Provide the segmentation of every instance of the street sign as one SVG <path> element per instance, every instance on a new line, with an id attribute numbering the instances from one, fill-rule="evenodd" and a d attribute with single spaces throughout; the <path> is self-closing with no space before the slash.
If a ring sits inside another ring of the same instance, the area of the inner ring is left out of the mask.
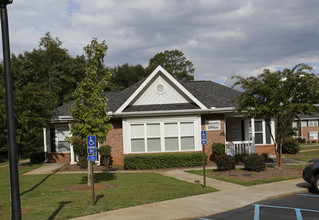
<path id="1" fill-rule="evenodd" d="M 94 135 L 90 135 L 92 136 L 87 136 L 87 147 L 90 148 L 96 148 L 96 136 Z"/>
<path id="2" fill-rule="evenodd" d="M 95 155 L 88 155 L 88 161 L 96 161 L 97 160 L 97 156 Z"/>
<path id="3" fill-rule="evenodd" d="M 201 143 L 202 145 L 207 144 L 207 135 L 206 131 L 201 131 Z"/>
<path id="4" fill-rule="evenodd" d="M 88 154 L 96 154 L 97 152 L 96 148 L 88 148 L 87 151 Z"/>

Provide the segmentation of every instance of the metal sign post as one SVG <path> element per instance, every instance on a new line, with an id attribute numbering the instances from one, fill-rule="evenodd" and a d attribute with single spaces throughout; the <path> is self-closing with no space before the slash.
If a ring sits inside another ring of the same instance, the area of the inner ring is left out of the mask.
<path id="1" fill-rule="evenodd" d="M 207 144 L 207 135 L 206 131 L 201 131 L 201 140 L 203 155 L 203 173 L 204 189 L 206 186 L 206 176 L 205 161 L 206 163 L 205 158 L 205 144 Z"/>
<path id="2" fill-rule="evenodd" d="M 90 164 L 91 176 L 91 180 L 90 184 L 92 188 L 92 205 L 95 205 L 95 197 L 94 186 L 94 182 L 93 161 L 96 161 L 97 159 L 97 154 L 96 156 L 97 151 L 96 146 L 96 136 L 87 136 L 87 147 L 88 157 L 88 161 Z"/>

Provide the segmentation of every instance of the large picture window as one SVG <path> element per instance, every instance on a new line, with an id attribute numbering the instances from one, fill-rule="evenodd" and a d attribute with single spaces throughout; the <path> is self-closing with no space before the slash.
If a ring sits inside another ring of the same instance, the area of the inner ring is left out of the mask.
<path id="1" fill-rule="evenodd" d="M 199 122 L 199 118 L 193 118 L 188 121 L 184 118 L 180 120 L 174 120 L 174 118 L 165 119 L 159 120 L 154 119 L 150 120 L 143 120 L 147 122 L 141 122 L 141 120 L 133 120 L 128 123 L 126 128 L 129 132 L 126 137 L 127 139 L 125 151 L 127 153 L 136 153 L 159 152 L 170 152 L 187 151 L 191 151 L 198 150 L 196 147 L 196 126 L 198 127 L 197 130 L 200 131 Z"/>

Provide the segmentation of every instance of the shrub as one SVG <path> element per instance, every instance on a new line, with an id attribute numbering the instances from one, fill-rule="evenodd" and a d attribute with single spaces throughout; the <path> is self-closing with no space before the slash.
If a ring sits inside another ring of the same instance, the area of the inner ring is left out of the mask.
<path id="1" fill-rule="evenodd" d="M 292 137 L 288 137 L 284 139 L 283 143 L 282 152 L 288 154 L 295 154 L 299 152 L 300 148 L 300 144 L 297 140 Z"/>
<path id="2" fill-rule="evenodd" d="M 234 157 L 237 164 L 241 162 L 243 162 L 243 158 L 248 154 L 242 153 L 240 154 L 236 154 Z"/>
<path id="3" fill-rule="evenodd" d="M 31 152 L 29 158 L 30 158 L 30 162 L 33 164 L 42 163 L 45 161 L 45 153 L 42 151 L 38 151 L 34 152 Z"/>
<path id="4" fill-rule="evenodd" d="M 107 145 L 103 145 L 105 146 L 101 146 L 99 149 L 99 152 L 102 157 L 101 160 L 104 166 L 109 166 L 110 160 L 109 162 L 111 155 L 111 146 Z"/>
<path id="5" fill-rule="evenodd" d="M 77 156 L 82 157 L 87 157 L 87 146 L 83 144 L 75 144 L 73 147 L 74 152 Z"/>
<path id="6" fill-rule="evenodd" d="M 264 153 L 260 155 L 264 158 L 265 162 L 274 162 L 272 158 L 271 159 L 267 153 Z"/>
<path id="7" fill-rule="evenodd" d="M 311 143 L 316 143 L 316 141 L 312 141 Z"/>
<path id="8" fill-rule="evenodd" d="M 224 171 L 228 170 L 235 169 L 235 165 L 236 161 L 234 157 L 224 154 L 223 155 L 219 155 L 215 157 L 215 162 L 218 168 L 218 170 Z"/>
<path id="9" fill-rule="evenodd" d="M 80 167 L 80 168 L 84 169 L 88 167 L 88 158 L 86 157 L 80 157 L 78 163 L 78 164 Z"/>
<path id="10" fill-rule="evenodd" d="M 210 158 L 213 162 L 214 161 L 216 156 L 222 155 L 225 154 L 225 144 L 221 143 L 215 143 L 213 144 L 212 145 L 212 157 Z"/>
<path id="11" fill-rule="evenodd" d="M 203 165 L 203 156 L 202 152 L 194 152 L 190 153 L 169 153 L 147 154 L 143 154 L 129 155 L 124 158 L 124 169 L 148 169 L 161 168 L 184 167 L 190 167 L 199 166 Z M 205 164 L 207 161 L 207 156 L 205 153 Z"/>
<path id="12" fill-rule="evenodd" d="M 244 162 L 244 167 L 245 169 L 250 171 L 259 172 L 265 170 L 266 166 L 266 163 L 264 157 L 257 154 L 251 154 L 253 155 L 248 155 L 244 157 L 243 164 Z"/>

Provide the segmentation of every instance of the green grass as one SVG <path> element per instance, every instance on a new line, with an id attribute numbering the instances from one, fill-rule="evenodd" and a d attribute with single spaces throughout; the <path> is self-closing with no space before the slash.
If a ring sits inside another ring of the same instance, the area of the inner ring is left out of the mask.
<path id="1" fill-rule="evenodd" d="M 20 189 L 21 199 L 22 219 L 64 219 L 127 207 L 167 200 L 206 193 L 217 191 L 210 187 L 204 188 L 198 184 L 179 181 L 173 178 L 167 177 L 154 173 L 139 173 L 98 173 L 94 174 L 95 183 L 103 183 L 116 185 L 118 187 L 103 189 L 95 189 L 96 205 L 92 206 L 92 191 L 65 191 L 64 188 L 75 185 L 87 183 L 87 174 L 59 174 L 37 175 L 20 175 Z M 11 217 L 9 174 L 8 168 L 0 168 L 0 207 L 1 219 L 10 219 Z M 21 174 L 37 167 L 36 165 L 28 168 L 19 169 Z"/>
<path id="2" fill-rule="evenodd" d="M 300 152 L 296 154 L 285 154 L 284 157 L 288 158 L 302 161 L 307 162 L 312 159 L 314 159 L 319 158 L 319 150 L 316 150 L 314 151 Z"/>
<path id="3" fill-rule="evenodd" d="M 214 172 L 217 170 L 210 170 L 212 169 L 206 171 L 206 177 L 215 179 L 232 183 L 238 184 L 244 186 L 251 186 L 256 185 L 282 181 L 292 179 L 300 178 L 300 176 L 290 176 L 286 177 L 286 176 L 271 178 L 264 179 L 258 180 L 246 181 L 242 181 L 230 178 L 231 177 L 226 177 L 222 175 L 218 174 L 218 172 Z M 185 171 L 194 174 L 203 176 L 203 171 L 201 170 L 189 170 Z"/>

